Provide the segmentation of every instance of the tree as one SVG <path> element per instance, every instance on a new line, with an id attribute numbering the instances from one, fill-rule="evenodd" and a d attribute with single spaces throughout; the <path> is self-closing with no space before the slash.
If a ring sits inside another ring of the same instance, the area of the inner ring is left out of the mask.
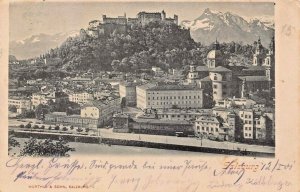
<path id="1" fill-rule="evenodd" d="M 68 129 L 65 127 L 62 128 L 63 131 L 67 131 Z"/>
<path id="2" fill-rule="evenodd" d="M 22 124 L 18 127 L 23 128 L 25 127 L 24 124 Z"/>
<path id="3" fill-rule="evenodd" d="M 126 98 L 124 97 L 122 97 L 121 102 L 121 107 L 123 113 L 123 110 L 126 106 Z"/>
<path id="4" fill-rule="evenodd" d="M 17 110 L 16 106 L 12 105 L 9 105 L 9 108 L 8 108 L 10 112 L 16 113 L 17 111 Z"/>
<path id="5" fill-rule="evenodd" d="M 58 126 L 59 125 L 55 126 L 55 130 L 59 130 L 61 128 Z"/>
<path id="6" fill-rule="evenodd" d="M 24 127 L 27 128 L 31 128 L 31 124 L 29 123 Z"/>
<path id="7" fill-rule="evenodd" d="M 20 145 L 20 144 L 15 138 L 14 132 L 13 131 L 9 134 L 8 143 L 8 150 L 9 152 L 12 148 L 16 147 L 19 147 Z"/>
<path id="8" fill-rule="evenodd" d="M 34 125 L 33 128 L 35 129 L 39 129 L 39 126 L 38 125 Z"/>
<path id="9" fill-rule="evenodd" d="M 78 132 L 82 132 L 83 130 L 83 129 L 78 127 L 76 130 Z"/>
<path id="10" fill-rule="evenodd" d="M 25 146 L 21 149 L 20 154 L 20 156 L 49 156 L 47 157 L 54 156 L 69 156 L 68 152 L 73 151 L 75 151 L 75 149 L 69 146 L 67 141 L 60 137 L 58 141 L 53 141 L 52 139 L 40 140 L 31 137 L 26 143 L 25 141 Z"/>
<path id="11" fill-rule="evenodd" d="M 47 105 L 40 104 L 36 107 L 35 112 L 35 114 L 37 119 L 41 119 L 44 120 L 45 116 L 46 113 L 47 115 L 50 111 L 50 107 Z"/>

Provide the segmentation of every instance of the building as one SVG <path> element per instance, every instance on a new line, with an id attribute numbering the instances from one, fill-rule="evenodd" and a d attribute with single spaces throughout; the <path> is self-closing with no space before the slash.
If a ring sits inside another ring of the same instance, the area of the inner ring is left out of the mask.
<path id="1" fill-rule="evenodd" d="M 113 122 L 115 132 L 129 132 L 146 134 L 161 135 L 169 135 L 173 136 L 178 135 L 186 136 L 190 135 L 194 135 L 193 123 L 186 121 L 162 120 L 154 118 L 134 118 L 134 119 L 130 117 L 122 115 L 116 115 L 114 119 L 114 124 Z"/>
<path id="2" fill-rule="evenodd" d="M 27 98 L 19 97 L 9 97 L 8 100 L 8 105 L 11 106 L 15 106 L 17 110 L 18 115 L 19 114 L 23 114 L 22 113 L 27 110 L 31 110 L 32 108 L 31 100 Z"/>
<path id="3" fill-rule="evenodd" d="M 83 118 L 93 119 L 97 119 L 99 123 L 89 126 L 97 127 L 102 126 L 108 123 L 112 120 L 113 114 L 120 111 L 120 101 L 119 97 L 115 96 L 111 96 L 109 97 L 108 97 L 104 100 L 94 100 L 84 105 L 81 109 L 80 116 Z"/>
<path id="4" fill-rule="evenodd" d="M 254 132 L 254 123 L 253 118 L 254 120 L 254 114 L 252 109 L 242 109 L 244 110 L 239 110 L 239 117 L 241 121 L 242 125 L 242 131 L 241 129 L 242 137 L 245 139 L 255 139 Z"/>
<path id="5" fill-rule="evenodd" d="M 221 66 L 219 66 L 209 71 L 211 72 L 209 74 L 211 81 L 212 79 L 213 93 L 213 100 L 215 101 L 222 100 L 225 98 L 231 97 L 233 96 L 232 91 L 232 74 L 231 70 Z"/>
<path id="6" fill-rule="evenodd" d="M 112 119 L 114 113 L 116 113 L 120 111 L 120 104 L 119 97 L 115 96 L 111 96 L 103 100 L 95 100 L 91 101 L 83 106 L 81 109 L 80 115 L 68 115 L 65 113 L 55 112 L 50 114 L 46 114 L 45 117 L 45 123 L 56 124 L 71 125 L 81 127 L 86 127 L 90 128 L 95 129 L 108 124 L 111 123 Z"/>
<path id="7" fill-rule="evenodd" d="M 222 134 L 223 135 L 225 135 L 225 133 L 223 129 L 221 129 L 221 124 L 218 119 L 214 116 L 208 115 L 204 115 L 196 118 L 194 127 L 196 132 L 199 136 L 200 134 L 207 135 L 213 135 L 217 137 L 218 137 Z"/>
<path id="8" fill-rule="evenodd" d="M 94 98 L 92 93 L 86 92 L 77 92 L 79 93 L 75 93 L 69 94 L 69 101 L 77 103 L 82 105 L 87 103 L 93 100 Z"/>
<path id="9" fill-rule="evenodd" d="M 198 87 L 190 85 L 162 85 L 146 84 L 137 87 L 137 107 L 143 109 L 151 108 L 155 109 L 172 108 L 203 108 L 203 97 L 202 90 Z"/>
<path id="10" fill-rule="evenodd" d="M 49 104 L 47 103 L 51 101 L 53 102 L 68 101 L 69 99 L 67 94 L 63 92 L 59 91 L 52 91 L 48 92 L 42 92 L 34 93 L 32 94 L 32 98 L 31 100 L 33 108 L 37 107 L 39 104 L 43 104 L 44 105 Z"/>
<path id="11" fill-rule="evenodd" d="M 167 19 L 166 14 L 164 10 L 161 12 L 144 12 L 146 11 L 139 12 L 135 18 L 127 18 L 125 13 L 121 16 L 115 17 L 117 18 L 111 17 L 107 17 L 107 15 L 102 15 L 102 21 L 98 20 L 94 20 L 90 22 L 89 23 L 87 30 L 82 29 L 81 33 L 89 35 L 91 37 L 98 38 L 100 34 L 101 35 L 109 35 L 113 33 L 125 34 L 126 33 L 128 28 L 132 27 L 134 25 L 139 25 L 144 26 L 150 23 L 155 22 L 163 23 L 168 24 L 174 24 L 178 25 L 178 15 L 174 15 L 174 17 L 172 18 L 168 18 Z"/>
<path id="12" fill-rule="evenodd" d="M 121 99 L 125 98 L 126 104 L 128 106 L 136 106 L 137 98 L 136 89 L 137 83 L 131 82 L 121 82 L 119 85 L 119 91 L 120 97 Z"/>

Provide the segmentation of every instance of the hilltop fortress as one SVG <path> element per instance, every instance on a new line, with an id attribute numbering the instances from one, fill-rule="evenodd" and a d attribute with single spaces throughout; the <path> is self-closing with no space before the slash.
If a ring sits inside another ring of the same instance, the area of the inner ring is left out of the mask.
<path id="1" fill-rule="evenodd" d="M 102 21 L 98 20 L 94 20 L 90 22 L 88 27 L 86 31 L 82 29 L 81 32 L 82 33 L 86 32 L 89 36 L 96 37 L 97 37 L 101 34 L 105 34 L 107 35 L 111 34 L 115 32 L 120 33 L 125 33 L 128 27 L 129 28 L 130 28 L 135 25 L 144 26 L 150 23 L 151 22 L 158 22 L 168 24 L 174 24 L 178 25 L 178 16 L 176 15 L 175 14 L 173 18 L 168 18 L 167 19 L 166 14 L 164 10 L 161 12 L 139 12 L 136 17 L 137 18 L 127 18 L 125 12 L 124 16 L 119 16 L 116 18 L 107 17 L 106 15 L 102 15 Z"/>

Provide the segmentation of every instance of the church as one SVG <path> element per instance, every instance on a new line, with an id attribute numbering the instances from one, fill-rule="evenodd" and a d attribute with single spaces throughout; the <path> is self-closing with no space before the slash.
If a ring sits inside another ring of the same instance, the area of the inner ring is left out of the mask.
<path id="1" fill-rule="evenodd" d="M 264 53 L 260 38 L 259 38 L 256 44 L 255 51 L 253 55 L 253 64 L 249 66 L 229 66 L 224 63 L 223 55 L 220 49 L 220 45 L 217 39 L 214 43 L 213 48 L 207 55 L 206 65 L 199 66 L 191 65 L 187 78 L 187 84 L 196 84 L 205 91 L 203 92 L 211 95 L 214 101 L 224 100 L 223 99 L 235 97 L 240 98 L 245 98 L 249 96 L 249 94 L 259 91 L 269 91 L 274 86 L 275 76 L 275 63 L 274 56 L 275 46 L 273 37 L 269 47 L 268 53 Z"/>

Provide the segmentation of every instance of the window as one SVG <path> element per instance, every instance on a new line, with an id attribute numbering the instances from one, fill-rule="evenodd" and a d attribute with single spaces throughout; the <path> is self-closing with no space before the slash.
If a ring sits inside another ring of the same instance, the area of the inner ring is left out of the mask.
<path id="1" fill-rule="evenodd" d="M 260 121 L 257 121 L 257 124 L 260 124 Z"/>
<path id="2" fill-rule="evenodd" d="M 249 121 L 245 120 L 245 124 L 248 124 L 248 122 Z"/>
<path id="3" fill-rule="evenodd" d="M 211 132 L 213 132 L 213 128 L 211 128 Z"/>
<path id="4" fill-rule="evenodd" d="M 204 131 L 204 127 L 202 127 L 202 131 Z"/>
<path id="5" fill-rule="evenodd" d="M 250 126 L 249 128 L 250 132 L 252 128 Z"/>
<path id="6" fill-rule="evenodd" d="M 246 132 L 245 134 L 246 138 L 248 135 Z"/>
<path id="7" fill-rule="evenodd" d="M 249 124 L 252 124 L 252 121 L 249 121 Z"/>
<path id="8" fill-rule="evenodd" d="M 247 130 L 247 127 L 245 127 L 245 130 Z"/>
<path id="9" fill-rule="evenodd" d="M 218 132 L 218 128 L 215 128 L 215 132 Z"/>
<path id="10" fill-rule="evenodd" d="M 166 118 L 168 118 L 168 115 L 166 115 Z"/>
<path id="11" fill-rule="evenodd" d="M 206 127 L 206 131 L 209 131 L 209 129 L 210 128 Z"/>
<path id="12" fill-rule="evenodd" d="M 214 76 L 214 80 L 217 80 L 217 76 L 215 74 Z"/>
<path id="13" fill-rule="evenodd" d="M 216 90 L 213 94 L 217 94 Z"/>
<path id="14" fill-rule="evenodd" d="M 215 85 L 214 83 L 213 88 L 216 89 L 217 87 L 216 83 Z"/>
<path id="15" fill-rule="evenodd" d="M 251 137 L 251 134 L 249 132 L 249 137 Z"/>
<path id="16" fill-rule="evenodd" d="M 245 115 L 245 118 L 247 118 L 247 115 Z"/>

